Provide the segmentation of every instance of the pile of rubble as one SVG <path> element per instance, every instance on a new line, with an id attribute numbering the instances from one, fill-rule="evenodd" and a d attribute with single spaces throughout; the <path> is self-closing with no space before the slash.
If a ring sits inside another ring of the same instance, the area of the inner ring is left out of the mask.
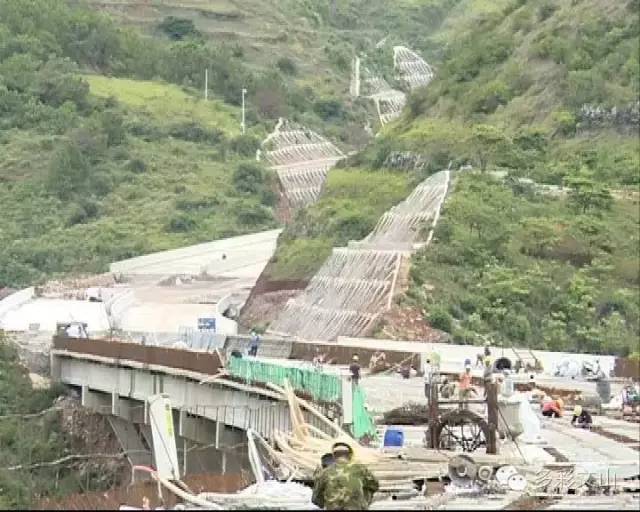
<path id="1" fill-rule="evenodd" d="M 114 286 L 117 282 L 116 277 L 110 273 L 103 273 L 103 274 L 83 276 L 61 280 L 53 280 L 49 281 L 43 285 L 35 287 L 35 297 L 87 300 L 91 292 L 91 288 L 110 287 Z"/>

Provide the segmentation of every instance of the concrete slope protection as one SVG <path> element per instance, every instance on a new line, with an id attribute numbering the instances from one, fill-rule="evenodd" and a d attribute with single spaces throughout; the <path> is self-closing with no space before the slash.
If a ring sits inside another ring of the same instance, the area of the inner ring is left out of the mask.
<path id="1" fill-rule="evenodd" d="M 384 79 L 365 67 L 362 74 L 364 78 L 361 81 L 360 59 L 356 58 L 353 63 L 352 81 L 350 90 L 352 95 L 357 97 L 363 90 L 363 95 L 374 101 L 381 126 L 386 125 L 399 117 L 407 101 L 407 96 L 405 92 L 394 88 Z M 429 85 L 434 76 L 434 69 L 419 55 L 410 49 L 403 46 L 394 46 L 393 51 L 393 61 L 397 80 L 404 83 L 409 91 Z"/>
<path id="2" fill-rule="evenodd" d="M 393 89 L 385 79 L 376 75 L 367 68 L 364 68 L 364 79 L 362 82 L 362 87 L 365 96 L 374 101 L 378 115 L 380 123 L 383 126 L 399 117 L 406 103 L 406 94 L 399 90 Z"/>
<path id="3" fill-rule="evenodd" d="M 394 67 L 397 73 L 397 78 L 405 82 L 408 86 L 410 90 L 426 86 L 430 83 L 434 76 L 433 68 L 419 55 L 415 52 L 403 46 L 396 46 L 393 48 L 394 54 Z"/>
<path id="4" fill-rule="evenodd" d="M 328 171 L 340 160 L 346 156 L 334 144 L 318 134 L 304 127 L 281 118 L 272 133 L 262 142 L 262 146 L 257 155 L 258 161 L 263 157 L 268 166 L 276 172 L 287 200 L 295 208 L 303 207 L 313 203 L 318 199 Z"/>
<path id="5" fill-rule="evenodd" d="M 404 258 L 409 257 L 421 238 L 428 243 L 436 223 L 449 186 L 450 171 L 441 171 L 426 179 L 402 202 L 383 215 L 371 233 L 360 242 L 351 242 L 349 246 L 335 249 L 301 295 L 287 303 L 283 312 L 268 329 L 274 334 L 291 336 L 301 339 L 320 341 L 334 341 L 339 335 L 358 336 L 366 334 L 373 326 L 380 314 L 390 307 L 399 270 Z M 430 222 L 430 231 L 425 238 L 423 228 Z"/>

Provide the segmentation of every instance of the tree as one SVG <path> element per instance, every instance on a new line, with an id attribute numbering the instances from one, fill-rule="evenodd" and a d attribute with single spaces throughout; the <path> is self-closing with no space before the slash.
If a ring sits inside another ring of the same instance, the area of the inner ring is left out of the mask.
<path id="1" fill-rule="evenodd" d="M 486 170 L 489 161 L 493 159 L 502 151 L 509 142 L 504 132 L 500 129 L 494 126 L 485 124 L 480 124 L 473 127 L 470 141 L 476 155 L 478 165 L 482 171 Z"/>
<path id="2" fill-rule="evenodd" d="M 257 194 L 261 192 L 265 183 L 265 172 L 262 167 L 258 164 L 250 162 L 245 162 L 238 164 L 233 174 L 232 180 L 235 187 L 240 193 Z"/>
<path id="3" fill-rule="evenodd" d="M 609 189 L 602 184 L 597 182 L 593 178 L 593 174 L 586 167 L 582 167 L 578 172 L 570 175 L 565 181 L 566 185 L 570 188 L 569 195 L 569 203 L 574 211 L 584 214 L 591 211 L 599 215 L 605 210 L 611 209 L 613 200 Z"/>
<path id="4" fill-rule="evenodd" d="M 527 218 L 522 223 L 522 250 L 526 255 L 541 257 L 558 242 L 560 238 L 557 230 L 555 220 L 543 217 L 541 218 Z"/>

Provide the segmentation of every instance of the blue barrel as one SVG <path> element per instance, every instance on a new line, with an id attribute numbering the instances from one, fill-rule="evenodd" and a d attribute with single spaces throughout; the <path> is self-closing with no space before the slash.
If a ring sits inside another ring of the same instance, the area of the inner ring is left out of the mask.
<path id="1" fill-rule="evenodd" d="M 400 429 L 387 429 L 385 433 L 384 438 L 383 447 L 402 447 L 404 443 L 404 432 Z"/>

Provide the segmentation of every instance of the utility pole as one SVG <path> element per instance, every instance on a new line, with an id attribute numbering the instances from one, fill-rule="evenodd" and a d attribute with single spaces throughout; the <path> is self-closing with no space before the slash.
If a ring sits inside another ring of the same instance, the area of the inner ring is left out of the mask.
<path id="1" fill-rule="evenodd" d="M 245 94 L 247 93 L 247 89 L 243 87 L 242 92 L 242 118 L 241 125 L 242 133 L 244 136 L 246 128 L 245 119 Z"/>
<path id="2" fill-rule="evenodd" d="M 204 98 L 206 102 L 208 99 L 208 68 L 205 68 L 205 77 L 204 94 Z"/>

